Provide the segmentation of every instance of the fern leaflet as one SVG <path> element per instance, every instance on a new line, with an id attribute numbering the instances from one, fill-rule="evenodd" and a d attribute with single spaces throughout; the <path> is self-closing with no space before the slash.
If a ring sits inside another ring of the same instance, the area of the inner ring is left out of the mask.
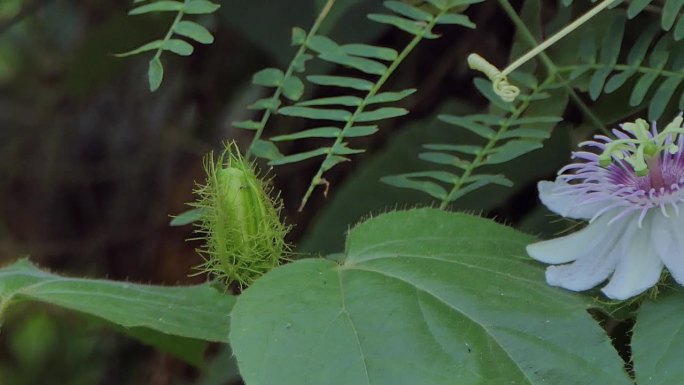
<path id="1" fill-rule="evenodd" d="M 475 84 L 479 91 L 502 111 L 505 115 L 487 114 L 478 114 L 462 117 L 450 115 L 440 115 L 438 119 L 451 125 L 463 128 L 486 140 L 483 145 L 443 144 L 427 144 L 423 146 L 427 151 L 419 154 L 419 158 L 441 167 L 446 166 L 455 170 L 447 171 L 443 169 L 414 172 L 383 177 L 382 181 L 395 187 L 415 189 L 426 193 L 439 200 L 442 209 L 461 197 L 489 184 L 511 187 L 514 183 L 501 174 L 476 174 L 480 167 L 504 163 L 542 147 L 542 141 L 550 136 L 550 128 L 563 119 L 557 116 L 531 115 L 525 114 L 532 102 L 549 98 L 549 94 L 542 90 L 551 84 L 550 79 L 540 86 L 531 76 L 518 74 L 518 82 L 525 84 L 531 88 L 529 92 L 520 96 L 516 104 L 504 103 L 492 90 L 491 83 L 483 79 L 476 79 Z"/>
<path id="2" fill-rule="evenodd" d="M 681 40 L 684 36 L 684 16 L 682 12 L 682 8 L 684 4 L 681 0 L 665 0 L 654 5 L 654 0 L 635 0 L 629 2 L 626 13 L 629 19 L 633 19 L 649 8 L 656 11 L 661 14 L 660 28 L 665 31 L 671 31 L 674 26 L 673 34 L 674 40 Z M 563 0 L 563 4 L 567 6 L 572 4 L 573 0 Z M 617 1 L 614 5 L 618 5 L 621 1 Z"/>
<path id="3" fill-rule="evenodd" d="M 407 115 L 407 110 L 398 107 L 374 106 L 399 101 L 413 93 L 414 89 L 389 92 L 380 92 L 383 86 L 397 68 L 421 40 L 440 37 L 431 30 L 437 24 L 455 24 L 473 28 L 474 24 L 465 16 L 449 12 L 454 8 L 482 0 L 428 0 L 437 11 L 432 13 L 421 8 L 396 1 L 387 1 L 383 4 L 392 14 L 369 14 L 369 19 L 393 26 L 414 36 L 400 53 L 390 48 L 361 44 L 339 44 L 326 36 L 310 35 L 304 43 L 320 60 L 350 68 L 359 73 L 358 77 L 325 75 L 312 75 L 305 77 L 309 82 L 321 86 L 336 87 L 344 90 L 365 91 L 364 96 L 344 95 L 303 101 L 291 106 L 280 107 L 277 112 L 282 115 L 315 120 L 331 121 L 331 124 L 288 135 L 283 135 L 272 138 L 274 142 L 288 141 L 309 138 L 329 138 L 333 140 L 330 146 L 271 159 L 269 165 L 280 165 L 298 162 L 316 157 L 323 158 L 302 199 L 300 207 L 301 211 L 317 186 L 324 185 L 327 189 L 328 183 L 323 177 L 324 173 L 340 163 L 349 160 L 349 155 L 361 153 L 366 150 L 351 148 L 345 140 L 349 138 L 370 135 L 377 131 L 377 121 Z M 366 77 L 377 77 L 373 82 Z"/>
<path id="4" fill-rule="evenodd" d="M 185 40 L 174 38 L 174 35 L 182 36 L 202 44 L 211 44 L 214 40 L 213 35 L 203 26 L 193 21 L 183 20 L 184 15 L 209 14 L 215 12 L 221 6 L 206 0 L 194 0 L 174 1 L 160 0 L 138 6 L 129 11 L 129 15 L 138 15 L 162 12 L 176 12 L 176 16 L 164 37 L 145 44 L 135 49 L 114 56 L 125 57 L 151 51 L 155 51 L 153 58 L 149 61 L 148 74 L 149 87 L 152 92 L 156 91 L 162 83 L 164 71 L 162 63 L 160 59 L 163 52 L 168 51 L 181 56 L 190 56 L 194 50 L 193 46 Z M 135 0 L 135 4 L 142 3 L 146 0 Z"/>
<path id="5" fill-rule="evenodd" d="M 644 29 L 626 54 L 625 64 L 619 64 L 620 47 L 625 28 L 625 19 L 623 15 L 616 15 L 606 35 L 598 46 L 592 41 L 586 40 L 580 49 L 581 64 L 558 67 L 560 72 L 569 73 L 568 77 L 573 81 L 585 76 L 589 76 L 588 92 L 594 101 L 603 93 L 612 93 L 628 84 L 632 87 L 629 104 L 635 106 L 641 105 L 649 93 L 654 92 L 648 104 L 648 120 L 657 120 L 663 113 L 684 80 L 684 41 L 675 41 L 671 34 L 659 34 L 658 27 L 653 25 Z M 678 109 L 684 108 L 684 93 L 680 89 Z M 635 82 L 627 83 L 634 78 Z"/>

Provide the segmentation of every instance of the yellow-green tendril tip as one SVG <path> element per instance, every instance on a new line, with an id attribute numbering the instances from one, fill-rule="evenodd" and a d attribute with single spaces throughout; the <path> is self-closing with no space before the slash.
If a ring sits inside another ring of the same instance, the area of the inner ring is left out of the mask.
<path id="1" fill-rule="evenodd" d="M 492 83 L 494 92 L 503 100 L 510 103 L 513 102 L 520 93 L 519 88 L 509 83 L 506 76 L 500 70 L 478 54 L 470 54 L 467 59 L 468 64 L 471 69 L 479 71 L 486 75 Z"/>

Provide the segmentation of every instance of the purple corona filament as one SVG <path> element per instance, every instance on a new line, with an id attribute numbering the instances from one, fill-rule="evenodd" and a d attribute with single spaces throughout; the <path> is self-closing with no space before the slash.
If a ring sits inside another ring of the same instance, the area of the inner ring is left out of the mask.
<path id="1" fill-rule="evenodd" d="M 527 251 L 533 258 L 554 265 L 547 268 L 546 279 L 549 284 L 576 291 L 588 290 L 605 281 L 610 282 L 601 289 L 610 298 L 623 300 L 643 292 L 659 281 L 663 266 L 667 267 L 675 281 L 684 285 L 684 215 L 680 215 L 680 207 L 684 202 L 684 118 L 680 115 L 659 132 L 654 123 L 651 127 L 642 119 L 621 125 L 620 129 L 611 130 L 615 138 L 597 134 L 594 139 L 580 144 L 581 150 L 573 153 L 572 157 L 575 162 L 562 168 L 554 182 L 543 181 L 539 183 L 540 200 L 551 210 L 565 217 L 590 221 L 586 228 L 570 235 L 529 245 Z"/>

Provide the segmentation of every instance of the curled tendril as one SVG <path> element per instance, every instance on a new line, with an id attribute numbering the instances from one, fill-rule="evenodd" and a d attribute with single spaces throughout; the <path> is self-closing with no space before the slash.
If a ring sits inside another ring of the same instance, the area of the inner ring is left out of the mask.
<path id="1" fill-rule="evenodd" d="M 519 88 L 509 83 L 506 76 L 500 70 L 478 54 L 470 54 L 467 59 L 468 64 L 471 69 L 479 71 L 486 75 L 492 83 L 494 92 L 506 102 L 513 102 L 520 93 Z"/>

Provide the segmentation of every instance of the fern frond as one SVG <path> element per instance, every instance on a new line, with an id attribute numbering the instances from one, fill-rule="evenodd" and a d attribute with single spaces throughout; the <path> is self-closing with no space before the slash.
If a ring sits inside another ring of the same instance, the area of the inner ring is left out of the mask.
<path id="1" fill-rule="evenodd" d="M 562 119 L 558 116 L 530 114 L 528 109 L 534 101 L 544 100 L 552 96 L 543 90 L 551 84 L 550 80 L 539 86 L 530 77 L 524 78 L 519 76 L 516 81 L 530 85 L 530 91 L 521 95 L 516 104 L 502 103 L 500 98 L 492 92 L 491 82 L 483 79 L 476 79 L 475 84 L 478 89 L 492 104 L 502 106 L 503 115 L 491 114 L 476 114 L 467 116 L 439 115 L 438 119 L 450 125 L 467 130 L 485 140 L 481 145 L 445 144 L 426 144 L 422 146 L 428 151 L 419 154 L 419 158 L 438 167 L 447 167 L 453 170 L 447 171 L 442 169 L 407 173 L 383 177 L 381 181 L 393 186 L 421 191 L 439 200 L 442 209 L 463 196 L 489 184 L 511 187 L 514 183 L 501 174 L 479 174 L 479 169 L 485 166 L 502 164 L 542 147 L 542 141 L 550 137 L 550 129 Z"/>
<path id="2" fill-rule="evenodd" d="M 292 44 L 299 47 L 285 71 L 275 68 L 266 68 L 254 74 L 251 82 L 257 85 L 274 88 L 274 92 L 270 97 L 258 100 L 247 108 L 264 111 L 260 120 L 249 120 L 233 123 L 234 127 L 255 131 L 253 138 L 246 152 L 246 159 L 250 161 L 253 156 L 273 161 L 284 157 L 278 148 L 270 141 L 262 139 L 263 132 L 272 114 L 277 111 L 281 104 L 281 97 L 283 96 L 291 101 L 298 101 L 304 94 L 305 86 L 300 77 L 295 74 L 305 72 L 306 62 L 314 57 L 308 51 L 312 41 L 316 36 L 317 31 L 332 7 L 335 0 L 328 0 L 317 17 L 314 23 L 308 32 L 298 27 L 292 29 Z"/>
<path id="3" fill-rule="evenodd" d="M 371 135 L 378 130 L 377 122 L 405 115 L 408 111 L 400 107 L 383 106 L 383 104 L 400 101 L 415 92 L 415 89 L 381 92 L 382 87 L 400 64 L 422 39 L 440 37 L 431 30 L 437 24 L 458 24 L 469 27 L 475 26 L 466 16 L 452 13 L 452 9 L 482 0 L 429 0 L 428 3 L 437 11 L 431 12 L 399 1 L 386 1 L 384 4 L 391 14 L 372 14 L 368 16 L 371 20 L 390 25 L 413 35 L 413 39 L 399 52 L 390 48 L 364 44 L 340 44 L 327 37 L 319 35 L 310 35 L 303 44 L 320 60 L 336 65 L 347 67 L 358 74 L 350 76 L 310 75 L 305 78 L 310 82 L 322 86 L 341 88 L 343 95 L 300 101 L 294 105 L 281 107 L 277 111 L 282 115 L 318 121 L 329 121 L 334 123 L 292 134 L 270 138 L 274 142 L 279 142 L 313 138 L 329 138 L 333 140 L 329 146 L 271 159 L 269 164 L 274 166 L 298 162 L 317 157 L 322 157 L 320 164 L 308 187 L 300 206 L 301 211 L 317 186 L 322 185 L 328 188 L 328 182 L 323 178 L 323 174 L 338 164 L 349 160 L 349 155 L 361 153 L 366 150 L 351 148 L 347 140 L 351 138 Z M 363 95 L 348 95 L 343 93 L 365 91 Z"/>
<path id="4" fill-rule="evenodd" d="M 163 52 L 168 51 L 181 56 L 190 56 L 195 48 L 185 40 L 174 38 L 176 35 L 184 37 L 201 44 L 211 44 L 214 40 L 213 35 L 203 26 L 193 21 L 183 20 L 184 15 L 211 14 L 220 8 L 220 6 L 207 0 L 194 0 L 174 1 L 160 0 L 137 6 L 130 11 L 128 15 L 139 15 L 163 12 L 176 12 L 176 16 L 164 37 L 145 44 L 135 49 L 114 56 L 125 57 L 151 51 L 156 51 L 148 66 L 148 78 L 150 91 L 155 92 L 162 83 L 164 71 L 162 63 L 160 59 Z M 142 3 L 146 0 L 135 0 L 134 4 Z"/>
<path id="5" fill-rule="evenodd" d="M 625 17 L 617 14 L 613 19 L 612 24 L 600 44 L 584 44 L 580 51 L 581 64 L 559 67 L 559 71 L 569 73 L 569 80 L 575 80 L 585 76 L 589 77 L 588 89 L 590 97 L 595 101 L 602 93 L 612 93 L 625 86 L 631 87 L 631 93 L 629 102 L 630 106 L 638 106 L 643 103 L 647 95 L 653 93 L 648 105 L 648 120 L 656 120 L 662 115 L 670 100 L 676 93 L 684 79 L 684 41 L 675 41 L 670 33 L 660 34 L 656 25 L 645 28 L 628 51 L 623 53 L 626 57 L 624 62 L 620 63 L 621 44 L 625 28 Z M 679 109 L 684 108 L 684 92 L 679 90 Z"/>
<path id="6" fill-rule="evenodd" d="M 660 22 L 660 28 L 664 31 L 671 31 L 674 26 L 674 29 L 672 33 L 674 40 L 678 41 L 684 38 L 684 15 L 682 11 L 684 4 L 681 0 L 668 0 L 658 1 L 655 5 L 653 0 L 635 0 L 628 3 L 626 14 L 629 19 L 633 19 L 646 10 L 650 10 L 661 15 Z M 567 6 L 572 4 L 573 0 L 563 0 L 563 4 Z M 617 1 L 615 5 L 617 5 L 621 2 Z M 596 0 L 592 0 L 594 3 Z"/>

